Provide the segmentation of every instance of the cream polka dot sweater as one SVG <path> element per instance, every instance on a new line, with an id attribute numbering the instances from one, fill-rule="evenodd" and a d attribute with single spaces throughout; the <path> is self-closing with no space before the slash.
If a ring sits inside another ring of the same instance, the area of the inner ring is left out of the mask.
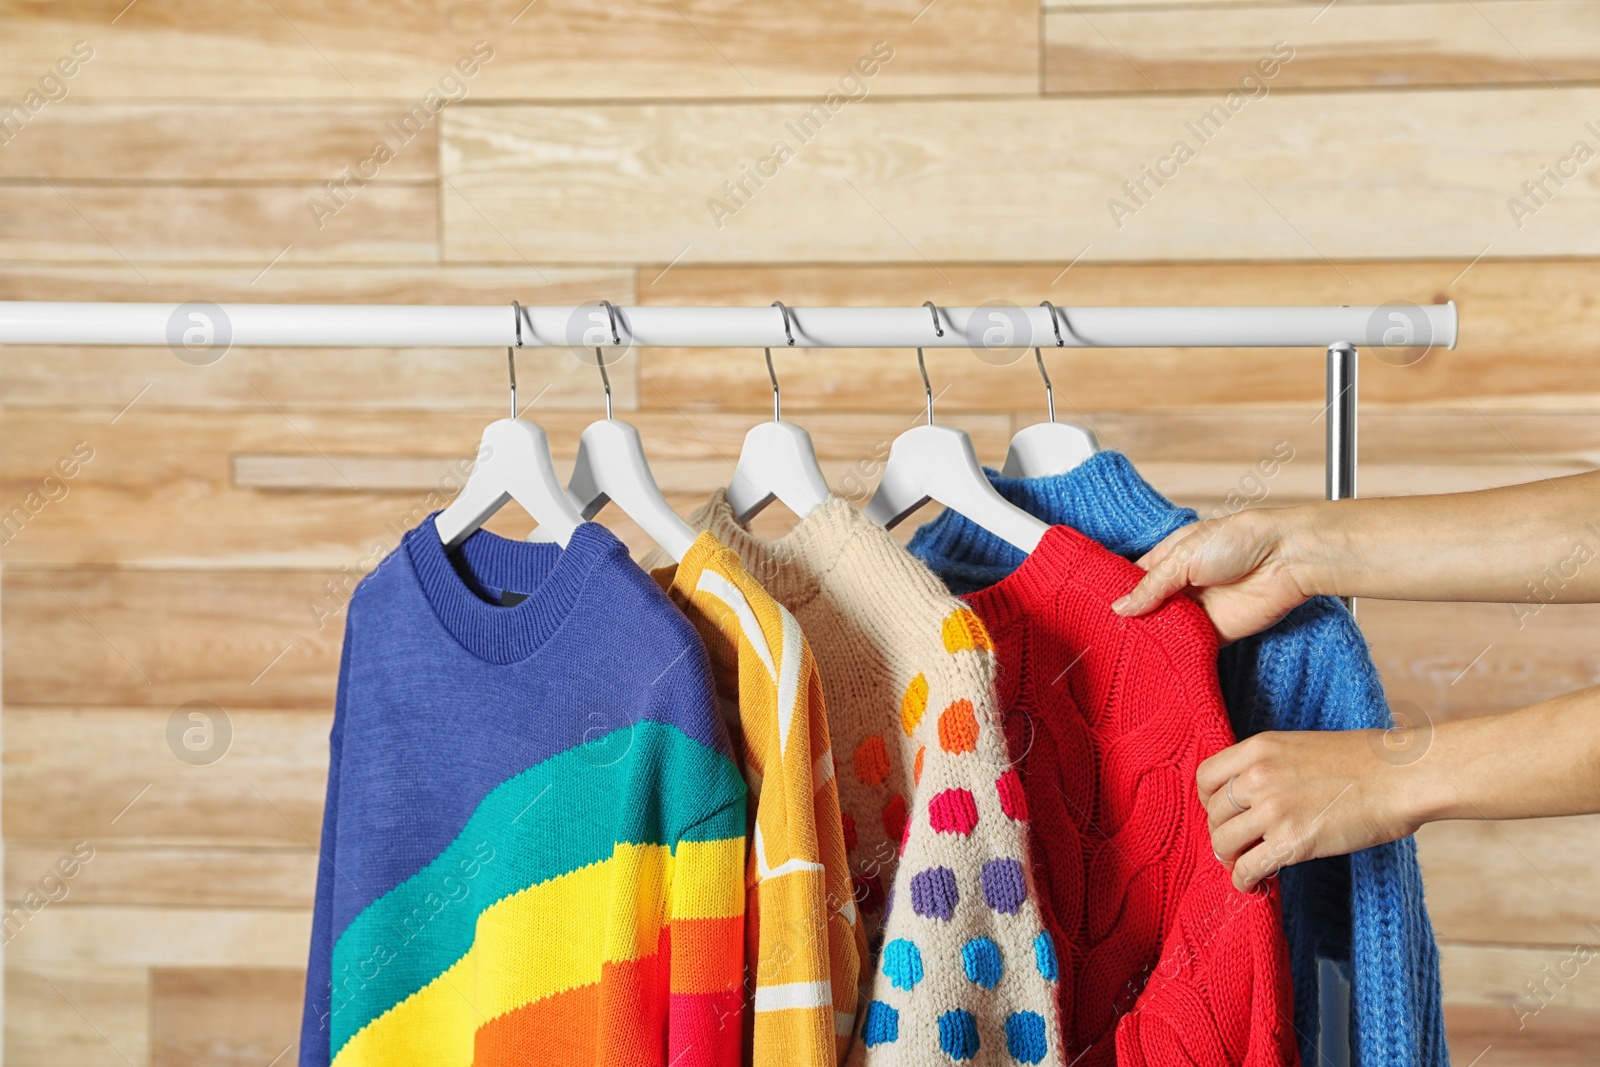
<path id="1" fill-rule="evenodd" d="M 858 905 L 875 956 L 863 970 L 862 1008 L 848 1056 L 850 1065 L 1061 1064 L 1055 948 L 1045 930 L 1028 858 L 1026 808 L 1019 780 L 1011 767 L 994 693 L 994 658 L 988 636 L 976 617 L 890 535 L 836 496 L 776 541 L 757 539 L 739 524 L 721 491 L 690 520 L 739 554 L 749 572 L 797 618 L 818 662 L 834 749 L 845 839 Z"/>

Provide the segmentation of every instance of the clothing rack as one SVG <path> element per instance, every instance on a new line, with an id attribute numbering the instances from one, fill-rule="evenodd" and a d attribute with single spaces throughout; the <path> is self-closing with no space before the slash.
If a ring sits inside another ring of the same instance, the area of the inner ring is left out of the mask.
<path id="1" fill-rule="evenodd" d="M 1177 348 L 1316 347 L 1326 352 L 1326 496 L 1332 501 L 1356 496 L 1358 348 L 1417 350 L 1435 346 L 1455 348 L 1458 320 L 1454 302 L 1426 307 L 1408 304 L 1328 307 L 1020 307 L 999 301 L 979 307 L 855 308 L 766 308 L 439 306 L 0 302 L 0 344 L 158 346 L 222 354 L 230 347 L 561 347 L 619 349 L 618 358 L 633 347 L 968 348 L 979 354 L 1039 348 Z M 1324 965 L 1321 979 L 1324 1020 L 1349 1019 L 1349 988 L 1331 965 Z M 1349 1064 L 1347 1026 L 1324 1026 L 1320 1044 L 1324 1064 Z"/>
<path id="2" fill-rule="evenodd" d="M 1329 500 L 1355 497 L 1357 444 L 1357 354 L 1359 347 L 1456 347 L 1458 318 L 1454 301 L 1442 305 L 1170 307 L 1022 307 L 1001 302 L 972 307 L 866 308 L 733 308 L 570 306 L 331 305 L 0 301 L 0 344 L 154 346 L 225 351 L 230 347 L 596 347 L 628 350 L 635 347 L 968 348 L 978 352 L 1045 347 L 1068 348 L 1149 348 L 1315 347 L 1326 350 L 1326 492 Z"/>

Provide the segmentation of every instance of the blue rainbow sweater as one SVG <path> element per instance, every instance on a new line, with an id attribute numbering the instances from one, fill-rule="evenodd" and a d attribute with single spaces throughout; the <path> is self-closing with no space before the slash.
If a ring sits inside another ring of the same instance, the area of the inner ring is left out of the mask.
<path id="1" fill-rule="evenodd" d="M 1446 1067 L 1448 1060 L 1441 1003 L 1438 951 L 1426 910 L 1414 839 L 1407 838 L 1342 857 L 1328 857 L 1286 868 L 1279 876 L 1295 997 L 1295 1023 L 1305 1064 L 1319 1064 L 1319 958 L 1334 961 L 1351 984 L 1351 1062 L 1362 1067 Z M 1391 714 L 1365 641 L 1349 612 L 1335 598 L 1319 597 L 1306 602 L 1269 630 L 1230 645 L 1219 653 L 1219 680 L 1237 737 L 1268 730 L 1339 730 L 1392 727 Z M 1171 532 L 1198 519 L 1195 511 L 1172 504 L 1143 479 L 1124 455 L 1107 450 L 1062 476 L 1038 479 L 1005 479 L 990 470 L 989 478 L 1004 497 L 1048 523 L 1070 525 L 1119 554 L 1136 559 Z M 948 510 L 916 532 L 908 547 L 960 596 L 996 583 L 1023 562 L 1023 552 Z"/>
<path id="2" fill-rule="evenodd" d="M 335 711 L 300 1049 L 300 1067 L 463 1067 L 559 1062 L 565 1067 L 670 1061 L 678 1067 L 738 1067 L 743 998 L 746 790 L 721 719 L 708 656 L 697 632 L 613 535 L 593 522 L 577 527 L 567 548 L 509 540 L 481 529 L 447 552 L 429 517 L 357 587 L 349 606 Z"/>

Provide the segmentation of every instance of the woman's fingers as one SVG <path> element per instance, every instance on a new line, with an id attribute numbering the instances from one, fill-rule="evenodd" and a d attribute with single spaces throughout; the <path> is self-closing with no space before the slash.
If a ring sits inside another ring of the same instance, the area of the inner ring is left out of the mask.
<path id="1" fill-rule="evenodd" d="M 1152 611 L 1171 596 L 1187 587 L 1191 583 L 1187 564 L 1192 554 L 1181 549 L 1182 543 L 1188 539 L 1197 526 L 1191 525 L 1171 534 L 1137 562 L 1147 572 L 1131 592 L 1112 604 L 1112 609 L 1120 615 L 1135 617 Z"/>
<path id="2" fill-rule="evenodd" d="M 1214 794 L 1221 795 L 1230 780 L 1256 765 L 1266 743 L 1257 739 L 1264 735 L 1258 735 L 1224 749 L 1201 762 L 1196 771 L 1196 782 L 1202 802 L 1210 809 L 1210 800 Z M 1237 785 L 1234 791 L 1235 798 L 1248 807 L 1248 802 L 1239 792 Z"/>
<path id="3" fill-rule="evenodd" d="M 1232 872 L 1232 882 L 1236 889 L 1246 892 L 1250 891 L 1283 868 L 1310 856 L 1300 856 L 1290 840 L 1275 839 L 1270 832 L 1234 862 Z"/>
<path id="4" fill-rule="evenodd" d="M 1214 826 L 1211 832 L 1212 848 L 1217 859 L 1225 865 L 1232 866 L 1243 855 L 1262 840 L 1270 825 L 1270 817 L 1258 811 L 1247 811 Z"/>

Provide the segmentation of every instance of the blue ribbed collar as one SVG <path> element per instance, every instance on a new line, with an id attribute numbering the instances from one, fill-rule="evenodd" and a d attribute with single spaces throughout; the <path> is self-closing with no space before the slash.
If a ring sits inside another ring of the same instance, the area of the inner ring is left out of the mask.
<path id="1" fill-rule="evenodd" d="M 499 665 L 526 659 L 549 639 L 578 604 L 589 577 L 602 564 L 632 566 L 625 546 L 599 523 L 581 524 L 567 546 L 511 540 L 480 529 L 453 550 L 445 550 L 431 516 L 406 534 L 403 542 L 420 586 L 438 620 L 464 648 L 479 658 Z M 503 590 L 526 594 L 526 599 L 510 607 L 498 603 Z"/>
<path id="2" fill-rule="evenodd" d="M 1081 532 L 1118 554 L 1135 559 L 1174 530 L 1198 519 L 1194 510 L 1176 506 L 1145 481 L 1123 453 L 1104 450 L 1065 474 L 1045 478 L 1010 479 L 987 467 L 985 472 L 1000 494 L 1022 509 L 1052 525 L 1067 525 Z M 907 548 L 943 577 L 953 592 L 963 595 L 997 582 L 1023 562 L 1023 552 L 949 509 L 917 530 Z"/>

